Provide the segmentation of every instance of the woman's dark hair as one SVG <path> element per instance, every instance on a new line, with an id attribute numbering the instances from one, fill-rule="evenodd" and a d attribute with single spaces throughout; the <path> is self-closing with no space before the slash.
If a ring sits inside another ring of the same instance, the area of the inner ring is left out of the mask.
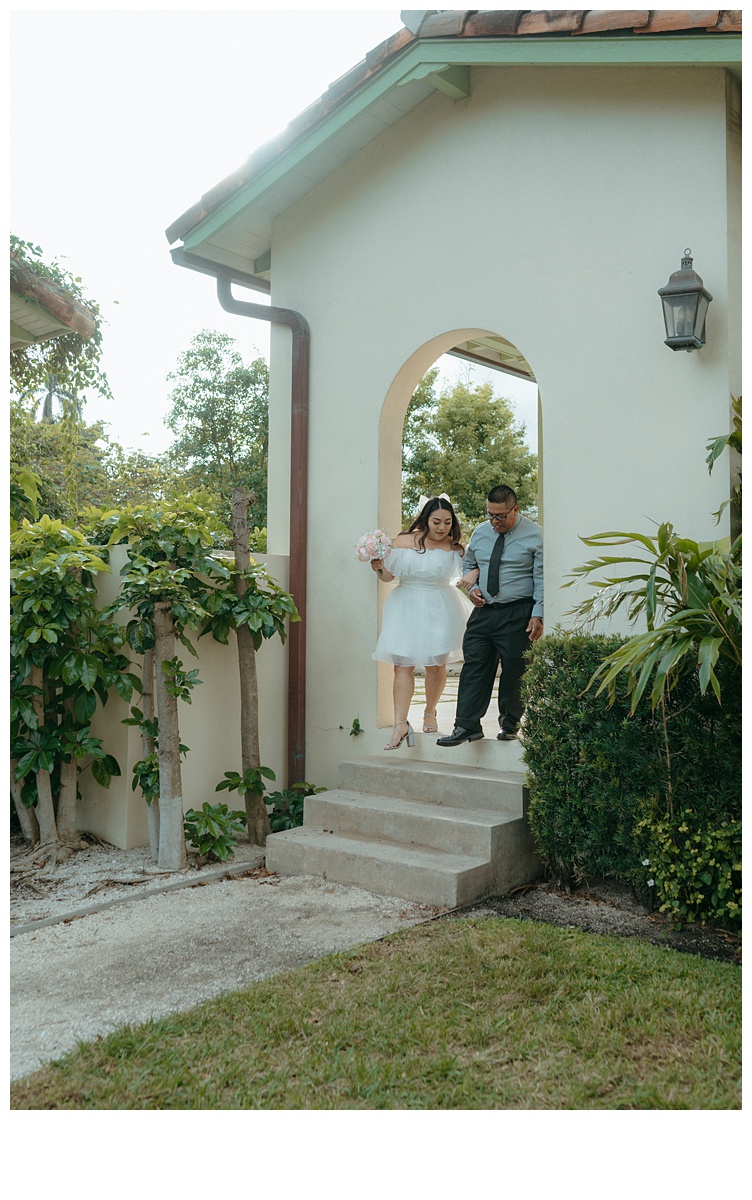
<path id="1" fill-rule="evenodd" d="M 442 497 L 435 497 L 427 501 L 416 519 L 406 532 L 410 533 L 420 531 L 418 540 L 421 552 L 425 552 L 425 539 L 429 531 L 428 521 L 431 515 L 438 510 L 444 510 L 450 513 L 452 518 L 451 535 L 453 547 L 464 555 L 464 547 L 461 542 L 462 530 L 451 503 Z"/>

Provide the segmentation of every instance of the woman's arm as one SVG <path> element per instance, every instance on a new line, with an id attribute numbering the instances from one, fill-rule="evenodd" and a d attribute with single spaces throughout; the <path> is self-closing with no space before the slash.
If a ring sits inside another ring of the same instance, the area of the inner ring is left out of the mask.
<path id="1" fill-rule="evenodd" d="M 469 590 L 478 582 L 480 571 L 476 566 L 474 569 L 466 571 L 466 572 L 458 581 L 456 586 Z"/>
<path id="2" fill-rule="evenodd" d="M 385 568 L 383 560 L 371 560 L 370 565 L 382 582 L 391 582 L 395 577 Z"/>

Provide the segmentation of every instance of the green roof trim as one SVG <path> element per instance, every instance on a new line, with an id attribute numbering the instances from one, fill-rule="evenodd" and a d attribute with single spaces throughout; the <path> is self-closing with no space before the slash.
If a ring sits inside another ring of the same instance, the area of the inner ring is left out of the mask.
<path id="1" fill-rule="evenodd" d="M 417 40 L 287 149 L 282 149 L 277 157 L 185 236 L 184 250 L 196 251 L 312 153 L 344 129 L 397 86 L 423 78 L 456 100 L 469 96 L 469 73 L 471 67 L 665 65 L 723 67 L 742 63 L 742 34 L 690 33 L 675 35 L 645 33 L 618 37 L 590 35 L 586 37 L 557 36 L 472 38 Z"/>

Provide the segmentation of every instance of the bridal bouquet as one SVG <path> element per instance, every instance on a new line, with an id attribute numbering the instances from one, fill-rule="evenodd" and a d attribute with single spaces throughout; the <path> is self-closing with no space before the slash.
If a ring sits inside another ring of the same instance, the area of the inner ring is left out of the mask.
<path id="1" fill-rule="evenodd" d="M 391 548 L 391 540 L 380 528 L 362 535 L 358 541 L 356 548 L 356 554 L 358 559 L 363 562 L 369 562 L 375 560 L 382 560 Z"/>

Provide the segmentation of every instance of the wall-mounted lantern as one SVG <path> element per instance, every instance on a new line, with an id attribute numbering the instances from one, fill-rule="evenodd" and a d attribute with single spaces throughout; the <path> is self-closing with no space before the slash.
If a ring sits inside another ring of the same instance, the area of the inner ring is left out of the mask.
<path id="1" fill-rule="evenodd" d="M 664 343 L 673 350 L 683 350 L 691 351 L 702 346 L 706 339 L 706 315 L 712 296 L 703 286 L 703 280 L 692 268 L 691 250 L 686 248 L 680 270 L 672 274 L 667 284 L 658 291 L 662 301 L 664 321 L 667 336 Z"/>

